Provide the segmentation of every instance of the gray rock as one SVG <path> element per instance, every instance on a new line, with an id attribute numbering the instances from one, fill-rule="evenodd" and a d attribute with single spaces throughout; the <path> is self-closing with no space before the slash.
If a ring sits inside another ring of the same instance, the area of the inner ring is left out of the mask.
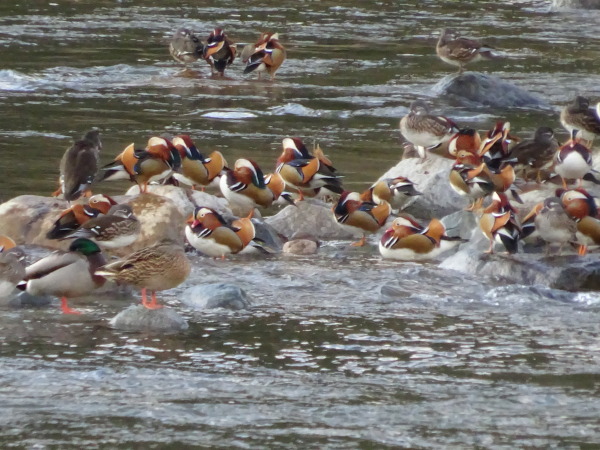
<path id="1" fill-rule="evenodd" d="M 194 309 L 200 310 L 205 309 L 222 308 L 234 310 L 247 309 L 251 307 L 251 302 L 245 291 L 236 285 L 227 283 L 214 283 L 198 285 L 189 288 L 184 292 L 181 298 L 182 303 Z"/>
<path id="2" fill-rule="evenodd" d="M 361 236 L 358 230 L 356 234 L 344 228 L 336 222 L 330 205 L 315 199 L 305 199 L 304 201 L 298 202 L 296 206 L 288 206 L 275 215 L 265 219 L 266 223 L 274 228 L 279 234 L 283 235 L 286 239 L 309 238 L 317 240 L 342 239 L 353 239 Z"/>
<path id="3" fill-rule="evenodd" d="M 311 255 L 317 253 L 318 248 L 318 244 L 316 241 L 308 239 L 297 239 L 290 241 L 286 242 L 283 247 L 283 253 L 298 255 Z"/>
<path id="4" fill-rule="evenodd" d="M 600 9 L 600 0 L 551 0 L 551 8 L 554 9 Z"/>
<path id="5" fill-rule="evenodd" d="M 185 330 L 189 327 L 187 321 L 178 313 L 173 309 L 165 307 L 159 309 L 151 310 L 141 305 L 132 305 L 115 316 L 109 323 L 113 328 L 126 331 L 144 331 L 169 332 L 176 332 Z"/>
<path id="6" fill-rule="evenodd" d="M 50 297 L 34 296 L 26 292 L 20 292 L 16 291 L 13 295 L 0 300 L 0 305 L 4 306 L 5 305 L 18 308 L 23 307 L 40 307 L 47 306 L 54 300 Z"/>
<path id="7" fill-rule="evenodd" d="M 462 74 L 452 74 L 445 77 L 433 87 L 434 94 L 449 97 L 467 106 L 485 106 L 496 108 L 529 107 L 540 108 L 550 108 L 543 100 L 521 88 L 492 75 L 475 72 L 466 72 Z"/>

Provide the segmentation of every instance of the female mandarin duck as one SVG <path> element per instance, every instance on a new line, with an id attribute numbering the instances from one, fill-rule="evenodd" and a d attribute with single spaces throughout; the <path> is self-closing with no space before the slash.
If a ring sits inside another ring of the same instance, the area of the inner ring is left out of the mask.
<path id="1" fill-rule="evenodd" d="M 359 193 L 355 192 L 344 191 L 333 208 L 334 217 L 338 223 L 355 231 L 358 229 L 362 231 L 362 238 L 352 246 L 364 246 L 366 242 L 366 233 L 375 233 L 384 225 L 391 213 L 391 205 L 385 201 L 379 204 L 361 201 Z"/>
<path id="2" fill-rule="evenodd" d="M 521 226 L 515 214 L 516 210 L 511 206 L 506 194 L 494 192 L 492 199 L 492 203 L 484 210 L 479 222 L 481 230 L 490 242 L 489 250 L 485 253 L 493 253 L 495 242 L 500 243 L 504 246 L 508 253 L 512 254 L 518 252 L 518 244 L 521 234 Z"/>
<path id="3" fill-rule="evenodd" d="M 76 204 L 62 212 L 46 235 L 47 239 L 59 239 L 64 237 L 76 230 L 91 219 L 96 217 L 101 214 L 106 214 L 114 204 L 116 206 L 116 201 L 107 195 L 97 194 L 89 198 L 87 205 L 81 204 Z"/>
<path id="4" fill-rule="evenodd" d="M 186 238 L 191 245 L 202 253 L 212 257 L 224 259 L 226 255 L 238 253 L 244 249 L 255 237 L 255 229 L 250 217 L 237 219 L 228 224 L 223 217 L 214 210 L 207 207 L 196 207 L 193 215 L 185 229 Z"/>
<path id="5" fill-rule="evenodd" d="M 557 189 L 556 194 L 559 197 L 566 212 L 576 223 L 577 233 L 576 231 L 577 242 L 580 244 L 578 253 L 582 256 L 586 254 L 589 246 L 596 246 L 600 245 L 600 220 L 598 216 L 598 209 L 595 198 L 590 195 L 586 190 L 582 188 L 569 190 L 561 189 Z"/>
<path id="6" fill-rule="evenodd" d="M 187 65 L 196 61 L 202 56 L 204 47 L 199 38 L 190 30 L 186 28 L 179 28 L 174 34 L 169 45 L 169 50 L 172 57 L 177 61 Z"/>
<path id="7" fill-rule="evenodd" d="M 64 199 L 68 201 L 76 200 L 88 190 L 94 179 L 98 170 L 99 153 L 102 147 L 99 135 L 99 130 L 91 130 L 80 140 L 75 142 L 70 148 L 65 151 L 60 163 L 60 181 L 61 189 Z"/>
<path id="8" fill-rule="evenodd" d="M 542 180 L 542 173 L 547 172 L 552 166 L 554 162 L 554 157 L 559 146 L 552 129 L 548 127 L 539 127 L 535 132 L 533 138 L 529 140 L 525 140 L 517 144 L 511 149 L 511 153 L 517 158 L 517 164 L 515 168 L 516 173 L 521 174 L 525 181 L 533 177 L 539 184 Z"/>
<path id="9" fill-rule="evenodd" d="M 493 59 L 492 48 L 484 45 L 477 41 L 461 37 L 457 37 L 448 29 L 445 28 L 440 31 L 440 35 L 436 47 L 436 52 L 439 58 L 446 63 L 459 67 L 459 73 L 463 73 L 466 64 L 484 59 Z"/>
<path id="10" fill-rule="evenodd" d="M 229 39 L 221 28 L 215 28 L 207 38 L 207 43 L 204 47 L 203 54 L 204 59 L 210 64 L 212 72 L 216 71 L 220 76 L 224 76 L 225 68 L 232 64 L 236 55 L 236 46 L 234 42 Z"/>
<path id="11" fill-rule="evenodd" d="M 368 189 L 361 194 L 361 200 L 367 202 L 372 202 L 377 204 L 387 202 L 394 208 L 403 208 L 411 197 L 422 195 L 416 189 L 413 182 L 402 176 L 394 178 L 388 178 L 380 180 L 375 183 Z"/>
<path id="12" fill-rule="evenodd" d="M 324 187 L 335 193 L 340 193 L 343 191 L 341 184 L 340 177 L 334 174 L 336 170 L 332 165 L 331 161 L 324 155 L 319 146 L 315 150 L 314 155 L 310 154 L 303 143 L 299 138 L 284 138 L 282 141 L 283 150 L 277 161 L 276 173 L 280 174 L 287 185 L 299 191 L 301 201 L 305 193 Z"/>
<path id="13" fill-rule="evenodd" d="M 61 297 L 61 310 L 67 314 L 80 314 L 69 307 L 67 299 L 88 294 L 105 283 L 105 279 L 94 272 L 106 262 L 98 245 L 88 239 L 80 238 L 72 242 L 68 252 L 57 251 L 34 263 L 26 268 L 25 275 L 22 280 L 17 286 L 20 290 L 27 291 L 30 295 L 53 296 Z"/>
<path id="14" fill-rule="evenodd" d="M 586 141 L 586 146 L 590 147 L 594 138 L 600 134 L 600 102 L 595 111 L 589 106 L 590 102 L 587 97 L 577 96 L 572 103 L 564 107 L 561 112 L 560 119 L 561 123 L 571 136 L 576 136 Z"/>
<path id="15" fill-rule="evenodd" d="M 153 137 L 149 139 L 147 147 L 143 150 L 135 149 L 134 144 L 130 144 L 122 153 L 117 156 L 113 162 L 103 167 L 104 173 L 100 181 L 107 180 L 129 179 L 137 183 L 142 193 L 147 192 L 147 185 L 153 181 L 161 181 L 167 178 L 175 171 L 179 170 L 181 163 L 181 159 L 179 151 L 170 141 L 162 137 Z"/>
<path id="16" fill-rule="evenodd" d="M 24 255 L 16 247 L 16 243 L 9 236 L 0 235 L 0 299 L 9 296 L 13 291 L 17 285 L 18 282 L 22 280 L 25 275 Z"/>
<path id="17" fill-rule="evenodd" d="M 481 207 L 484 198 L 495 190 L 495 186 L 481 156 L 465 150 L 460 150 L 457 154 L 457 159 L 451 169 L 449 176 L 449 181 L 452 189 L 462 196 L 468 197 L 472 203 L 465 210 L 472 211 L 477 210 Z"/>
<path id="18" fill-rule="evenodd" d="M 220 188 L 223 195 L 230 203 L 233 208 L 244 214 L 250 213 L 254 208 L 259 207 L 269 208 L 272 204 L 274 199 L 274 194 L 266 185 L 263 173 L 257 163 L 248 159 L 239 159 L 235 162 L 233 170 L 227 169 L 225 173 L 220 180 Z"/>
<path id="19" fill-rule="evenodd" d="M 476 130 L 469 128 L 462 128 L 448 141 L 448 153 L 453 157 L 457 157 L 459 151 L 464 151 L 475 154 L 479 153 L 481 145 L 481 138 L 479 134 Z"/>
<path id="20" fill-rule="evenodd" d="M 451 238 L 445 235 L 445 228 L 441 221 L 437 219 L 432 219 L 427 227 L 422 227 L 410 214 L 400 214 L 392 223 L 391 227 L 385 231 L 380 240 L 379 245 L 379 251 L 383 258 L 390 259 L 408 261 L 424 260 L 434 258 L 454 245 L 455 242 L 449 245 L 442 245 L 444 241 L 463 241 L 459 238 Z"/>
<path id="21" fill-rule="evenodd" d="M 120 283 L 131 285 L 141 290 L 142 296 L 142 305 L 149 309 L 158 309 L 163 307 L 156 300 L 156 291 L 171 289 L 184 282 L 187 278 L 191 269 L 190 263 L 184 252 L 183 246 L 172 241 L 165 240 L 153 245 L 139 250 L 120 260 L 105 265 L 97 269 L 95 274 Z M 147 300 L 146 290 L 151 290 L 151 301 Z"/>
<path id="22" fill-rule="evenodd" d="M 247 46 L 242 53 L 244 62 L 246 62 L 246 67 L 244 70 L 244 75 L 256 71 L 258 72 L 259 80 L 262 72 L 266 72 L 271 76 L 271 80 L 274 80 L 275 74 L 286 58 L 286 50 L 279 42 L 279 38 L 278 33 L 264 33 L 259 40 L 253 47 Z"/>
<path id="23" fill-rule="evenodd" d="M 552 244 L 559 244 L 558 253 L 560 255 L 565 244 L 570 243 L 575 243 L 577 239 L 576 235 L 577 229 L 577 224 L 567 213 L 561 201 L 558 197 L 551 197 L 535 205 L 529 214 L 522 220 L 522 233 L 521 240 L 529 235 L 535 230 L 542 239 L 547 243 L 546 254 L 550 253 Z"/>
<path id="24" fill-rule="evenodd" d="M 567 189 L 567 180 L 577 179 L 579 187 L 581 187 L 583 178 L 592 170 L 592 153 L 587 147 L 580 143 L 580 139 L 576 138 L 571 140 L 559 148 L 555 154 L 555 162 L 554 169 L 557 174 L 561 176 L 564 188 Z"/>
<path id="25" fill-rule="evenodd" d="M 85 223 L 71 234 L 61 239 L 85 238 L 89 239 L 101 246 L 107 248 L 112 249 L 124 247 L 133 244 L 139 236 L 141 231 L 141 227 L 140 223 L 133 213 L 131 206 L 124 204 L 113 206 L 106 215 L 101 215 L 91 219 Z"/>
<path id="26" fill-rule="evenodd" d="M 175 137 L 172 141 L 173 146 L 178 149 L 181 160 L 181 170 L 173 175 L 176 180 L 193 188 L 197 186 L 205 187 L 218 177 L 222 170 L 226 167 L 227 163 L 222 154 L 218 151 L 214 151 L 206 158 L 199 152 L 191 139 L 188 135 L 180 135 Z"/>
<path id="27" fill-rule="evenodd" d="M 428 105 L 423 100 L 417 100 L 411 103 L 409 113 L 400 120 L 400 131 L 404 138 L 415 146 L 421 158 L 425 158 L 425 151 L 436 147 L 452 138 L 459 130 L 458 126 L 451 120 L 443 116 L 438 116 L 430 114 Z"/>

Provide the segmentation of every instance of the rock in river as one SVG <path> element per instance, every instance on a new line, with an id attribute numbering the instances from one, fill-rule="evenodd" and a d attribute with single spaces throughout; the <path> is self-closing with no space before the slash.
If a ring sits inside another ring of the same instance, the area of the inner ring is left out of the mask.
<path id="1" fill-rule="evenodd" d="M 158 309 L 151 310 L 141 305 L 132 305 L 122 311 L 116 316 L 110 320 L 110 324 L 113 328 L 126 331 L 142 331 L 165 332 L 175 332 L 182 331 L 188 328 L 188 324 L 186 320 L 173 309 L 165 307 Z"/>
<path id="2" fill-rule="evenodd" d="M 222 308 L 234 310 L 247 309 L 250 307 L 251 303 L 248 296 L 245 291 L 236 285 L 227 283 L 213 283 L 211 284 L 203 284 L 194 286 L 187 289 L 183 294 L 181 298 L 181 302 L 190 307 L 199 310 L 203 309 Z"/>

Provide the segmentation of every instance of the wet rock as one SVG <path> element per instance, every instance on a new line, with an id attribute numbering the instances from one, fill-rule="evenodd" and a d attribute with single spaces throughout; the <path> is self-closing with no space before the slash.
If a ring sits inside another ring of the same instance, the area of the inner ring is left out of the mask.
<path id="1" fill-rule="evenodd" d="M 212 284 L 206 284 L 198 285 L 188 288 L 183 294 L 181 298 L 182 303 L 194 309 L 205 309 L 222 308 L 234 310 L 248 309 L 252 304 L 245 291 L 236 285 L 227 283 L 214 283 Z"/>
<path id="2" fill-rule="evenodd" d="M 600 0 L 552 0 L 551 5 L 551 9 L 600 9 Z"/>
<path id="3" fill-rule="evenodd" d="M 141 305 L 132 305 L 115 316 L 109 323 L 113 328 L 126 331 L 145 331 L 168 332 L 176 332 L 185 330 L 189 327 L 187 321 L 178 313 L 174 309 L 165 307 L 159 309 L 151 310 Z"/>
<path id="4" fill-rule="evenodd" d="M 446 234 L 451 237 L 459 237 L 463 239 L 472 239 L 475 233 L 479 232 L 478 217 L 473 212 L 461 210 L 440 219 L 446 228 Z"/>
<path id="5" fill-rule="evenodd" d="M 402 176 L 408 177 L 423 195 L 414 197 L 414 201 L 403 210 L 419 218 L 426 219 L 443 217 L 465 208 L 468 204 L 467 198 L 462 197 L 451 188 L 449 181 L 449 175 L 453 160 L 434 155 L 428 154 L 425 159 L 417 158 L 405 158 L 379 178 L 381 179 Z"/>
<path id="6" fill-rule="evenodd" d="M 318 248 L 318 244 L 316 241 L 308 239 L 296 239 L 291 241 L 286 242 L 283 247 L 283 253 L 298 255 L 311 255 L 317 253 Z"/>
<path id="7" fill-rule="evenodd" d="M 492 75 L 475 72 L 467 72 L 462 74 L 454 74 L 446 76 L 433 87 L 433 91 L 437 95 L 447 96 L 467 106 L 486 106 L 496 108 L 527 107 L 547 108 L 548 106 L 543 100 L 521 88 Z"/>
<path id="8" fill-rule="evenodd" d="M 289 240 L 303 237 L 309 237 L 316 240 L 341 239 L 352 239 L 360 237 L 360 233 L 353 233 L 339 225 L 335 220 L 330 205 L 315 199 L 307 199 L 297 203 L 297 206 L 288 206 L 275 215 L 265 219 L 265 222 L 271 226 L 280 234 Z"/>
<path id="9" fill-rule="evenodd" d="M 38 296 L 34 296 L 26 292 L 20 292 L 16 291 L 14 295 L 8 297 L 0 301 L 0 305 L 5 305 L 18 308 L 23 307 L 41 307 L 48 306 L 53 301 L 53 297 Z"/>

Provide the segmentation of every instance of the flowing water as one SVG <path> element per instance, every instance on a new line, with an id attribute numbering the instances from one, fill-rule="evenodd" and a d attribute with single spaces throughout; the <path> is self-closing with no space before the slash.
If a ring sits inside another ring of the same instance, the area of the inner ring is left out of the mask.
<path id="1" fill-rule="evenodd" d="M 183 313 L 191 325 L 186 332 L 170 335 L 124 333 L 108 328 L 107 320 L 135 300 L 99 297 L 72 303 L 86 313 L 80 317 L 62 316 L 56 308 L 3 310 L 0 317 L 0 446 L 35 448 L 181 448 L 185 446 L 304 448 L 594 448 L 600 441 L 600 296 L 596 293 L 568 293 L 537 286 L 505 285 L 494 279 L 478 279 L 438 269 L 436 265 L 382 262 L 374 248 L 350 249 L 345 242 L 329 242 L 313 258 L 233 257 L 223 262 L 197 256 L 193 273 L 184 286 L 164 294 L 165 302 Z M 505 58 L 473 65 L 472 69 L 492 72 L 544 98 L 550 109 L 497 111 L 483 108 L 470 109 L 431 97 L 437 110 L 461 123 L 487 130 L 497 118 L 510 119 L 514 133 L 527 136 L 540 124 L 559 128 L 557 110 L 577 93 L 600 97 L 598 12 L 551 13 L 546 2 L 328 1 L 213 1 L 58 0 L 0 3 L 0 82 L 2 174 L 0 200 L 26 193 L 46 195 L 56 188 L 59 158 L 72 140 L 94 125 L 103 129 L 103 162 L 108 162 L 131 141 L 142 145 L 151 134 L 187 132 L 202 150 L 220 149 L 231 162 L 241 156 L 253 157 L 267 170 L 273 167 L 283 137 L 291 135 L 320 143 L 344 175 L 344 185 L 359 191 L 398 161 L 402 151 L 396 125 L 413 99 L 432 96 L 432 85 L 456 69 L 438 60 L 434 51 L 436 31 L 446 25 L 483 40 L 500 50 Z M 239 43 L 253 42 L 262 30 L 278 30 L 289 55 L 273 83 L 242 75 L 242 64 L 235 62 L 223 79 L 211 78 L 209 67 L 202 62 L 185 71 L 168 56 L 167 43 L 174 29 L 186 25 L 205 35 L 218 23 Z M 221 281 L 234 282 L 249 291 L 254 307 L 246 312 L 194 312 L 182 308 L 176 297 L 189 285 Z M 127 185 L 106 185 L 107 193 L 121 193 Z"/>

